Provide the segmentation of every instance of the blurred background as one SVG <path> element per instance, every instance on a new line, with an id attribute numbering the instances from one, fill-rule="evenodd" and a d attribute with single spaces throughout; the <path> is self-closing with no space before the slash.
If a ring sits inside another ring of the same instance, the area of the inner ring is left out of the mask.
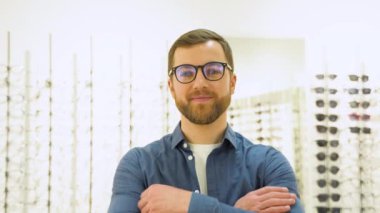
<path id="1" fill-rule="evenodd" d="M 118 161 L 132 147 L 143 146 L 173 131 L 179 120 L 179 115 L 167 89 L 167 52 L 174 40 L 183 33 L 196 28 L 208 28 L 224 36 L 232 46 L 237 77 L 237 86 L 229 112 L 229 124 L 254 142 L 271 145 L 283 152 L 295 170 L 302 202 L 307 212 L 380 212 L 380 160 L 378 154 L 380 146 L 380 59 L 380 3 L 376 1 L 345 1 L 257 0 L 217 1 L 183 0 L 137 1 L 121 0 L 99 1 L 0 0 L 0 212 L 106 212 L 110 201 L 113 177 Z"/>

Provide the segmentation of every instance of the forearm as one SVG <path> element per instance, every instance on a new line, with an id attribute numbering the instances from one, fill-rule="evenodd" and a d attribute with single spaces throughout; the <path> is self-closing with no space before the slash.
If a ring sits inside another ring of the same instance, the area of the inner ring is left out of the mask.
<path id="1" fill-rule="evenodd" d="M 248 213 L 248 212 L 252 213 L 252 212 L 239 209 L 229 205 L 220 202 L 215 198 L 197 193 L 192 193 L 189 209 L 188 213 Z"/>

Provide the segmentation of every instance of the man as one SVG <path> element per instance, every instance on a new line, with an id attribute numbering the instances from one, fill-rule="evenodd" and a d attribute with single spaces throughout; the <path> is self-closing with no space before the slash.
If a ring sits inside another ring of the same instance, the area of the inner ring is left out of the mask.
<path id="1" fill-rule="evenodd" d="M 234 73 L 232 52 L 228 43 L 220 36 L 214 32 L 203 29 L 198 29 L 186 33 L 176 40 L 170 50 L 168 63 L 169 71 L 168 85 L 177 107 L 181 113 L 181 120 L 174 132 L 142 148 L 134 148 L 125 155 L 118 166 L 114 179 L 113 193 L 108 213 L 137 212 L 161 212 L 165 213 L 184 212 L 202 213 L 221 212 L 303 212 L 298 195 L 294 173 L 285 157 L 273 148 L 261 145 L 255 145 L 238 133 L 233 131 L 227 123 L 227 109 L 235 89 L 236 77 Z"/>

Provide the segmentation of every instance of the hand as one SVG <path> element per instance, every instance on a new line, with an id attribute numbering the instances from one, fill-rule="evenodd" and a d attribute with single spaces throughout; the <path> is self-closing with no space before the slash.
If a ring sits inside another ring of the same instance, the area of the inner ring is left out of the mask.
<path id="1" fill-rule="evenodd" d="M 242 209 L 249 211 L 255 211 L 259 213 L 281 213 L 290 211 L 290 206 L 296 203 L 296 195 L 289 192 L 287 188 L 283 187 L 277 187 L 267 186 L 262 188 L 248 193 L 242 197 L 235 203 L 234 207 Z"/>
<path id="2" fill-rule="evenodd" d="M 189 207 L 191 196 L 191 192 L 181 189 L 166 185 L 157 184 L 153 184 L 144 191 L 141 195 L 140 201 L 138 203 L 138 207 L 142 213 L 180 213 L 187 212 Z"/>

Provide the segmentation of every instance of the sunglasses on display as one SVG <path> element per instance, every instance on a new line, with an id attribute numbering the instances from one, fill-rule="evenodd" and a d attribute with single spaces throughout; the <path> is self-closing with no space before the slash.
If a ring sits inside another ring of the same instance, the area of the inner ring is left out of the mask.
<path id="1" fill-rule="evenodd" d="M 336 193 L 329 194 L 325 193 L 321 193 L 323 194 L 318 194 L 317 197 L 320 202 L 326 202 L 330 197 L 331 199 L 331 200 L 335 201 L 339 201 L 341 196 L 340 194 Z"/>
<path id="2" fill-rule="evenodd" d="M 331 94 L 335 94 L 337 93 L 337 89 L 331 89 L 330 87 L 330 89 L 322 87 L 315 87 L 313 90 L 317 93 L 319 94 L 327 92 L 327 91 Z"/>
<path id="3" fill-rule="evenodd" d="M 317 168 L 318 173 L 323 174 L 326 172 L 328 168 L 324 165 L 318 165 Z M 337 174 L 339 171 L 340 170 L 339 167 L 335 166 L 331 166 L 330 169 L 329 169 L 332 174 Z"/>
<path id="4" fill-rule="evenodd" d="M 322 161 L 326 159 L 326 154 L 322 152 L 319 152 L 316 156 L 319 161 Z M 335 161 L 339 158 L 339 154 L 335 152 L 334 152 L 330 154 L 330 160 Z"/>
<path id="5" fill-rule="evenodd" d="M 317 120 L 320 121 L 324 121 L 326 117 L 332 122 L 335 122 L 338 118 L 338 116 L 333 114 L 329 115 L 319 113 L 315 115 Z"/>
<path id="6" fill-rule="evenodd" d="M 331 126 L 329 127 L 321 125 L 316 125 L 316 128 L 319 133 L 325 133 L 329 130 L 330 133 L 332 134 L 336 134 L 338 132 L 338 128 L 336 127 Z"/>
<path id="7" fill-rule="evenodd" d="M 329 79 L 333 80 L 338 76 L 335 74 L 317 74 L 316 77 L 317 79 L 321 80 L 329 78 Z"/>
<path id="8" fill-rule="evenodd" d="M 369 80 L 369 76 L 367 75 L 360 75 L 362 76 L 355 75 L 351 74 L 353 75 L 349 75 L 349 79 L 352 81 L 358 81 L 360 78 L 362 82 L 367 82 Z"/>
<path id="9" fill-rule="evenodd" d="M 321 147 L 326 147 L 329 142 L 330 144 L 330 146 L 333 147 L 338 147 L 339 145 L 339 141 L 337 140 L 332 140 L 330 141 L 324 140 L 320 139 L 322 140 L 316 140 L 318 146 Z"/>
<path id="10" fill-rule="evenodd" d="M 370 102 L 366 101 L 360 102 L 356 101 L 352 101 L 349 103 L 351 108 L 358 108 L 360 106 L 365 109 L 366 109 L 370 106 Z"/>
<path id="11" fill-rule="evenodd" d="M 366 114 L 358 115 L 360 114 L 355 113 L 351 113 L 350 115 L 349 113 L 349 117 L 352 121 L 353 120 L 359 121 L 357 120 L 368 121 L 370 119 L 370 115 Z"/>
<path id="12" fill-rule="evenodd" d="M 351 133 L 355 133 L 358 134 L 362 132 L 362 133 L 367 134 L 371 134 L 371 128 L 365 127 L 362 128 L 358 127 L 350 127 L 350 129 Z"/>
<path id="13" fill-rule="evenodd" d="M 320 99 L 315 102 L 317 107 L 324 107 L 325 105 L 325 101 Z M 330 100 L 328 103 L 331 108 L 335 108 L 337 105 L 338 104 L 337 101 L 333 100 Z"/>
<path id="14" fill-rule="evenodd" d="M 341 212 L 341 208 L 335 207 L 329 208 L 331 207 L 315 207 L 317 208 L 317 212 L 320 213 L 339 213 Z"/>
<path id="15" fill-rule="evenodd" d="M 354 88 L 349 88 L 348 91 L 348 93 L 352 95 L 355 94 L 359 94 L 360 90 L 362 93 L 363 94 L 369 94 L 371 93 L 371 89 L 369 88 L 364 88 L 360 89 Z"/>
<path id="16" fill-rule="evenodd" d="M 323 187 L 327 186 L 328 182 L 327 184 L 327 180 L 323 179 L 319 179 L 318 181 L 317 179 L 317 183 L 320 188 L 324 188 Z M 330 182 L 330 186 L 334 188 L 337 188 L 340 184 L 341 183 L 337 180 L 331 180 Z"/>
<path id="17" fill-rule="evenodd" d="M 233 71 L 231 66 L 229 64 L 221 62 L 209 62 L 205 64 L 196 66 L 189 64 L 184 64 L 174 67 L 173 68 L 169 70 L 169 76 L 173 74 L 173 72 L 177 80 L 181 83 L 186 84 L 191 82 L 194 81 L 197 75 L 199 67 L 200 68 L 201 68 L 202 73 L 205 78 L 210 81 L 217 81 L 221 79 L 224 75 L 226 66 L 229 70 Z"/>

